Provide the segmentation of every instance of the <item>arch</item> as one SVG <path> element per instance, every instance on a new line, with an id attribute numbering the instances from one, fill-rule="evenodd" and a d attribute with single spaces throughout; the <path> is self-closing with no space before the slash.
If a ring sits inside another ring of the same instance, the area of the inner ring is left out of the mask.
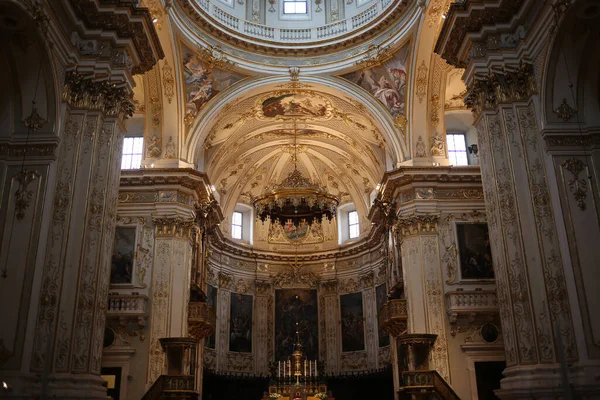
<path id="1" fill-rule="evenodd" d="M 542 103 L 542 120 L 547 128 L 559 125 L 563 131 L 578 131 L 580 123 L 582 130 L 592 129 L 600 127 L 600 55 L 597 51 L 598 37 L 600 33 L 600 6 L 589 1 L 577 1 L 568 10 L 559 26 L 549 47 L 544 68 L 541 99 Z M 557 111 L 565 103 L 573 114 L 570 118 L 562 118 Z"/>
<path id="2" fill-rule="evenodd" d="M 29 129 L 26 125 L 26 119 L 36 114 L 43 123 L 38 129 L 32 129 L 35 133 L 36 139 L 46 136 L 54 136 L 60 110 L 57 106 L 59 99 L 58 80 L 53 59 L 49 52 L 50 47 L 46 38 L 41 33 L 39 29 L 30 29 L 37 24 L 22 4 L 11 0 L 0 0 L 0 30 L 5 41 L 0 50 L 0 87 L 5 88 L 0 104 L 0 138 L 22 140 L 27 136 Z M 34 114 L 32 101 L 36 101 Z M 31 60 L 40 60 L 36 62 Z"/>
<path id="3" fill-rule="evenodd" d="M 186 161 L 199 167 L 198 160 L 202 158 L 202 146 L 214 126 L 223 107 L 250 97 L 276 90 L 282 90 L 278 85 L 289 84 L 289 78 L 285 76 L 250 78 L 233 87 L 229 88 L 209 102 L 198 115 L 183 146 L 183 155 Z M 389 152 L 386 169 L 395 168 L 404 158 L 409 153 L 407 145 L 398 133 L 391 116 L 383 106 L 360 88 L 341 79 L 337 78 L 313 76 L 302 77 L 301 84 L 311 85 L 310 90 L 321 91 L 335 94 L 341 98 L 348 97 L 362 104 L 368 114 L 372 118 L 387 144 L 387 148 Z"/>

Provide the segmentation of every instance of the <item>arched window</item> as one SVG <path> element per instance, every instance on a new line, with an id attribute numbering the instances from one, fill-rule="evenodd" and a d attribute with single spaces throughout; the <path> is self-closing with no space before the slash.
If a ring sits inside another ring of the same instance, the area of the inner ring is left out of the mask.
<path id="1" fill-rule="evenodd" d="M 308 0 L 283 0 L 283 14 L 308 14 Z"/>

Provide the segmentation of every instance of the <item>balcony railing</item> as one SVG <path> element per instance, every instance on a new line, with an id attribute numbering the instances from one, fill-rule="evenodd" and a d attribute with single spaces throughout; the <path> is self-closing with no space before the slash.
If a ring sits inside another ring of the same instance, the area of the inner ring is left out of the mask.
<path id="1" fill-rule="evenodd" d="M 200 339 L 211 335 L 215 331 L 216 323 L 216 314 L 214 309 L 210 306 L 203 302 L 190 302 L 188 308 L 188 324 L 190 335 L 198 339 Z"/>
<path id="2" fill-rule="evenodd" d="M 407 329 L 408 312 L 407 311 L 407 304 L 405 299 L 392 299 L 384 304 L 379 311 L 379 323 L 382 328 L 393 336 L 397 337 L 405 333 Z"/>
<path id="3" fill-rule="evenodd" d="M 391 8 L 402 5 L 403 1 L 380 0 L 362 12 L 349 18 L 321 26 L 309 28 L 276 28 L 245 20 L 230 14 L 209 0 L 182 0 L 193 7 L 197 12 L 223 27 L 255 38 L 278 42 L 309 42 L 329 40 L 346 35 L 348 32 L 362 28 L 377 20 Z"/>
<path id="4" fill-rule="evenodd" d="M 401 399 L 405 399 L 415 398 L 412 396 L 417 396 L 427 398 L 432 395 L 444 400 L 461 400 L 444 379 L 440 376 L 438 372 L 434 370 L 428 371 L 402 371 L 400 378 L 400 387 L 399 394 Z"/>
<path id="5" fill-rule="evenodd" d="M 109 293 L 108 300 L 107 318 L 118 318 L 123 326 L 126 324 L 128 320 L 136 320 L 139 326 L 143 327 L 148 316 L 147 311 L 147 303 L 148 299 L 146 295 L 132 294 Z"/>
<path id="6" fill-rule="evenodd" d="M 470 291 L 458 290 L 446 293 L 447 314 L 448 314 L 452 335 L 456 335 L 456 325 L 460 323 L 460 320 L 464 320 L 469 323 L 473 323 L 477 320 L 492 320 L 497 316 L 499 312 L 497 296 L 495 290 L 476 290 Z"/>

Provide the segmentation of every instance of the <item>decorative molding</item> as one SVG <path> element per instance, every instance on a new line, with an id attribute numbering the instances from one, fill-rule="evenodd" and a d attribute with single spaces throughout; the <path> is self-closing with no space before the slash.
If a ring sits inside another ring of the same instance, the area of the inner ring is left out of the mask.
<path id="1" fill-rule="evenodd" d="M 438 126 L 440 120 L 439 115 L 439 95 L 437 94 L 433 94 L 430 101 L 430 120 L 431 124 L 434 128 Z"/>
<path id="2" fill-rule="evenodd" d="M 147 157 L 152 158 L 158 158 L 160 157 L 162 152 L 161 147 L 161 141 L 163 140 L 155 135 L 148 139 L 147 147 L 146 148 L 146 153 Z"/>
<path id="3" fill-rule="evenodd" d="M 446 310 L 448 315 L 450 326 L 450 332 L 453 337 L 457 332 L 464 331 L 465 325 L 458 322 L 462 320 L 467 320 L 467 326 L 470 326 L 477 321 L 493 321 L 499 316 L 498 300 L 495 290 L 478 290 L 466 291 L 460 289 L 445 293 L 446 301 Z"/>
<path id="4" fill-rule="evenodd" d="M 427 93 L 428 71 L 427 66 L 424 59 L 421 64 L 417 69 L 416 84 L 416 90 L 415 94 L 419 100 L 419 103 L 422 103 Z"/>
<path id="5" fill-rule="evenodd" d="M 580 173 L 584 171 L 587 167 L 585 163 L 579 159 L 572 157 L 562 163 L 561 167 L 569 171 L 574 176 L 568 182 L 569 190 L 573 195 L 578 207 L 582 211 L 586 211 L 586 201 L 588 189 L 587 179 L 579 177 Z"/>
<path id="6" fill-rule="evenodd" d="M 172 136 L 170 136 L 166 146 L 165 147 L 165 151 L 164 158 L 167 159 L 176 159 L 177 157 L 177 153 L 175 143 Z"/>
<path id="7" fill-rule="evenodd" d="M 390 59 L 393 55 L 391 52 L 390 46 L 385 46 L 370 44 L 366 51 L 362 59 L 354 63 L 359 66 L 363 69 L 366 69 L 378 66 Z"/>
<path id="8" fill-rule="evenodd" d="M 313 272 L 307 271 L 303 271 L 306 266 L 302 263 L 295 262 L 289 264 L 289 270 L 285 272 L 278 272 L 273 278 L 274 285 L 277 287 L 307 287 L 311 288 L 318 287 L 319 279 Z"/>
<path id="9" fill-rule="evenodd" d="M 19 185 L 18 189 L 15 192 L 15 201 L 16 219 L 21 221 L 25 217 L 25 213 L 30 204 L 31 200 L 33 196 L 33 191 L 28 188 L 29 184 L 41 176 L 35 171 L 28 169 L 24 169 L 16 174 L 14 178 L 18 183 Z"/>
<path id="10" fill-rule="evenodd" d="M 556 109 L 552 110 L 556 114 L 558 118 L 566 122 L 573 118 L 576 114 L 577 114 L 578 110 L 571 107 L 568 103 L 566 98 L 563 98 L 561 105 Z"/>
<path id="11" fill-rule="evenodd" d="M 159 81 L 159 68 L 158 66 L 146 74 L 148 86 L 148 90 L 150 107 L 152 120 L 151 119 L 151 124 L 154 129 L 154 134 L 156 134 L 156 128 L 160 128 L 162 117 L 162 108 L 161 93 Z"/>
<path id="12" fill-rule="evenodd" d="M 199 57 L 204 61 L 208 63 L 208 69 L 211 70 L 215 68 L 224 70 L 228 70 L 234 67 L 236 63 L 229 60 L 226 54 L 222 49 L 220 45 L 214 46 L 209 44 L 205 47 L 200 46 L 198 49 Z"/>
<path id="13" fill-rule="evenodd" d="M 179 217 L 172 218 L 164 217 L 154 217 L 153 221 L 155 225 L 155 233 L 157 237 L 182 237 L 191 239 L 192 231 L 195 225 L 195 221 L 191 219 L 189 220 L 185 220 Z"/>
<path id="14" fill-rule="evenodd" d="M 514 70 L 499 72 L 492 72 L 483 76 L 477 76 L 475 81 L 467 91 L 464 99 L 465 105 L 477 115 L 484 110 L 493 110 L 500 104 L 528 100 L 532 94 L 537 93 L 533 64 L 521 62 L 518 67 Z"/>
<path id="15" fill-rule="evenodd" d="M 30 144 L 26 145 L 22 144 L 0 143 L 0 157 L 11 157 L 18 158 L 29 157 L 27 158 L 36 157 L 41 157 L 54 156 L 57 145 L 56 143 L 38 144 Z"/>
<path id="16" fill-rule="evenodd" d="M 442 136 L 440 135 L 436 135 L 431 138 L 431 145 L 430 152 L 432 156 L 445 156 L 446 152 L 445 151 L 445 143 Z"/>
<path id="17" fill-rule="evenodd" d="M 133 101 L 133 92 L 129 89 L 107 81 L 95 82 L 93 79 L 78 73 L 76 70 L 66 72 L 62 95 L 62 100 L 74 108 L 99 111 L 108 116 L 117 116 L 124 119 L 132 116 L 135 109 Z"/>
<path id="18" fill-rule="evenodd" d="M 172 67 L 168 64 L 168 60 L 165 59 L 162 70 L 162 79 L 164 90 L 165 97 L 167 98 L 169 104 L 171 104 L 173 98 L 175 94 L 174 85 L 175 87 L 175 81 Z"/>
<path id="19" fill-rule="evenodd" d="M 407 236 L 423 234 L 436 233 L 438 232 L 438 227 L 439 215 L 411 215 L 413 216 L 399 217 L 396 226 L 402 236 Z"/>
<path id="20" fill-rule="evenodd" d="M 422 135 L 419 135 L 416 145 L 416 151 L 415 156 L 418 157 L 426 157 L 427 155 L 425 144 L 423 139 Z"/>
<path id="21" fill-rule="evenodd" d="M 28 131 L 35 132 L 43 127 L 48 121 L 44 119 L 38 114 L 37 109 L 35 105 L 35 101 L 32 101 L 32 107 L 31 112 L 29 116 L 23 120 L 24 125 L 30 130 Z"/>

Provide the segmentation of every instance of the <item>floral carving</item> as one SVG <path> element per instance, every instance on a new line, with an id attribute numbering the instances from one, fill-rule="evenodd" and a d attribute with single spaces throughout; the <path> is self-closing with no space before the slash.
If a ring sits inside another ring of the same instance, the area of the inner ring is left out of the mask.
<path id="1" fill-rule="evenodd" d="M 175 94 L 174 86 L 175 84 L 175 80 L 173 75 L 173 71 L 172 67 L 168 64 L 168 60 L 166 58 L 163 65 L 162 74 L 165 98 L 166 97 L 169 103 L 170 105 Z"/>
<path id="2" fill-rule="evenodd" d="M 15 176 L 15 180 L 18 182 L 19 186 L 15 193 L 15 204 L 16 216 L 17 220 L 21 220 L 25 217 L 25 213 L 31 201 L 33 195 L 33 191 L 29 189 L 29 184 L 41 176 L 35 171 L 27 169 L 24 169 Z"/>
<path id="3" fill-rule="evenodd" d="M 423 233 L 434 233 L 438 231 L 438 227 L 439 215 L 415 215 L 411 216 L 405 217 L 400 217 L 396 225 L 397 228 L 403 236 L 415 235 Z"/>
<path id="4" fill-rule="evenodd" d="M 445 154 L 445 144 L 441 135 L 437 135 L 431 138 L 431 145 L 430 152 L 432 156 L 444 156 Z"/>
<path id="5" fill-rule="evenodd" d="M 416 149 L 415 156 L 418 157 L 425 157 L 427 156 L 425 144 L 422 136 L 420 134 L 419 136 L 416 145 Z"/>
<path id="6" fill-rule="evenodd" d="M 416 94 L 418 99 L 421 104 L 423 100 L 427 93 L 427 84 L 428 74 L 427 76 L 428 69 L 424 59 L 421 64 L 417 70 L 416 85 Z"/>
<path id="7" fill-rule="evenodd" d="M 574 196 L 578 206 L 581 211 L 585 211 L 586 207 L 586 202 L 588 187 L 587 181 L 583 178 L 578 177 L 587 167 L 581 160 L 571 157 L 562 163 L 561 167 L 569 171 L 573 176 L 568 182 L 569 189 Z"/>
<path id="8" fill-rule="evenodd" d="M 173 159 L 177 158 L 177 156 L 176 147 L 172 136 L 170 136 L 166 146 L 165 147 L 165 151 L 164 158 L 169 159 Z"/>
<path id="9" fill-rule="evenodd" d="M 566 98 L 563 98 L 563 100 L 561 104 L 557 109 L 553 110 L 555 114 L 556 114 L 558 118 L 566 122 L 570 120 L 574 115 L 576 115 L 578 110 L 571 107 L 568 103 Z"/>

